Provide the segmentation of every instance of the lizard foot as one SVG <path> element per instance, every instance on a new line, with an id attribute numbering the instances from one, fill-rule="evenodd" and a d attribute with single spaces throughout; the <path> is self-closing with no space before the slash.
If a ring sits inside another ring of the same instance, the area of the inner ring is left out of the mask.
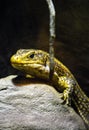
<path id="1" fill-rule="evenodd" d="M 64 101 L 63 102 L 65 103 L 69 106 L 71 106 L 71 97 L 73 90 L 73 88 L 68 88 L 64 90 L 63 95 L 63 99 Z"/>
<path id="2" fill-rule="evenodd" d="M 70 98 L 69 94 L 67 90 L 64 90 L 63 95 L 63 101 L 64 99 L 63 103 L 68 104 L 66 105 L 71 106 L 71 96 Z"/>

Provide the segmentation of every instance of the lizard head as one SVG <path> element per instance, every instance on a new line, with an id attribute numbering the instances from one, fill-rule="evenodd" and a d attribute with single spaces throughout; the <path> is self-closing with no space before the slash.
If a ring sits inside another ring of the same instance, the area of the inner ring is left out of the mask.
<path id="1" fill-rule="evenodd" d="M 44 76 L 42 77 L 47 77 L 47 76 L 49 72 L 49 54 L 41 50 L 29 49 L 21 49 L 17 51 L 16 54 L 13 55 L 10 60 L 13 67 L 26 73 L 27 74 L 39 77 L 42 76 L 40 77 Z"/>

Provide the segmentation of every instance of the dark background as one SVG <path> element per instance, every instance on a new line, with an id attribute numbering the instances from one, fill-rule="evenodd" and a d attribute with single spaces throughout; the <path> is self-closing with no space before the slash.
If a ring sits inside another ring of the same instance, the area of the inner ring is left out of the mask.
<path id="1" fill-rule="evenodd" d="M 10 59 L 11 55 L 15 53 L 17 49 L 24 48 L 35 48 L 42 49 L 48 51 L 49 43 L 49 12 L 46 0 L 7 0 L 2 0 L 4 1 L 0 1 L 0 78 L 7 76 L 11 74 L 17 74 L 17 70 L 16 72 L 11 66 L 10 63 Z M 54 2 L 56 10 L 56 31 L 55 52 L 55 56 L 63 62 L 72 72 L 81 86 L 89 97 L 89 1 L 87 0 L 54 0 Z"/>

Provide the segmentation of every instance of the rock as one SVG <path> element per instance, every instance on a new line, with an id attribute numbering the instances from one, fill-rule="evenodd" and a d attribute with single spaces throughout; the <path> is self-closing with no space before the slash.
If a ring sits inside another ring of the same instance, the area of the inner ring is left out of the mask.
<path id="1" fill-rule="evenodd" d="M 0 130 L 86 130 L 83 120 L 80 117 L 72 108 L 62 104 L 61 94 L 56 91 L 53 87 L 41 81 L 38 81 L 34 79 L 25 79 L 24 77 L 8 76 L 8 77 L 0 79 Z"/>

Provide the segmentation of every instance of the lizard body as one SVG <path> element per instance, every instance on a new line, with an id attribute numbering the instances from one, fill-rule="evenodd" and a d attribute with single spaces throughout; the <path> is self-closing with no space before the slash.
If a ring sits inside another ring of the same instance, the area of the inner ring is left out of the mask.
<path id="1" fill-rule="evenodd" d="M 67 67 L 60 62 L 60 61 L 55 58 L 54 59 L 54 71 L 51 83 L 58 88 L 57 89 L 61 92 L 63 92 L 63 97 L 67 104 L 70 104 L 71 100 L 73 101 L 80 115 L 88 126 L 89 124 L 89 99 L 84 93 L 78 84 L 76 80 L 72 74 Z M 11 57 L 11 63 L 13 67 L 26 73 L 26 75 L 31 75 L 35 77 L 41 78 L 47 80 L 49 80 L 50 66 L 49 59 L 49 55 L 48 53 L 41 50 L 29 49 L 19 49 L 16 54 Z"/>

